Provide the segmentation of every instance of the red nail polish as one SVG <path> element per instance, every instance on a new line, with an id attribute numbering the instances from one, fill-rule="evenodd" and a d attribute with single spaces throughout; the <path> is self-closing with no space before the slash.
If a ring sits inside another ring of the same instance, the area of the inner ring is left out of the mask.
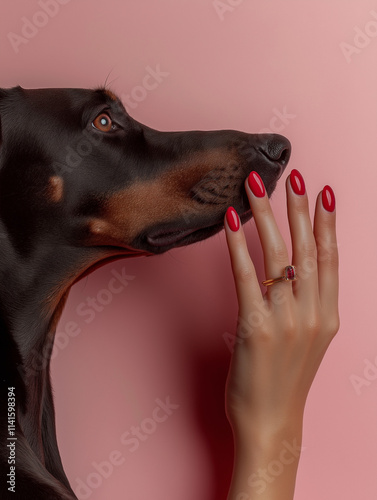
<path id="1" fill-rule="evenodd" d="M 263 182 L 261 178 L 257 172 L 253 171 L 254 172 L 251 172 L 248 178 L 248 183 L 251 190 L 255 196 L 260 198 L 261 197 L 265 196 L 265 188 Z"/>
<path id="2" fill-rule="evenodd" d="M 323 206 L 327 211 L 332 212 L 335 210 L 335 198 L 334 193 L 331 187 L 327 185 L 323 188 L 322 195 L 322 202 Z"/>
<path id="3" fill-rule="evenodd" d="M 238 231 L 240 227 L 240 223 L 238 215 L 236 211 L 233 207 L 229 207 L 227 210 L 226 215 L 226 219 L 228 224 L 230 228 L 233 232 L 237 232 Z"/>
<path id="4" fill-rule="evenodd" d="M 300 195 L 304 195 L 305 193 L 305 183 L 303 178 L 299 171 L 298 172 L 295 168 L 291 171 L 290 178 L 290 182 L 293 190 L 295 194 Z"/>

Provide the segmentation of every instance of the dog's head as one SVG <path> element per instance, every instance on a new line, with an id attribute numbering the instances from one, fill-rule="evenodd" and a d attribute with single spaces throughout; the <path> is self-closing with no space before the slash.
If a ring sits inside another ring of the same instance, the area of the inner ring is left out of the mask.
<path id="1" fill-rule="evenodd" d="M 21 254 L 29 254 L 38 240 L 50 245 L 107 249 L 108 254 L 131 255 L 161 253 L 174 247 L 189 244 L 211 236 L 222 228 L 225 211 L 232 204 L 244 222 L 251 217 L 243 182 L 251 170 L 257 171 L 263 179 L 268 195 L 272 193 L 290 157 L 290 143 L 280 135 L 254 135 L 233 131 L 160 132 L 143 125 L 131 118 L 118 98 L 109 90 L 58 89 L 25 90 L 18 87 L 0 91 L 1 144 L 0 151 L 0 231 Z"/>

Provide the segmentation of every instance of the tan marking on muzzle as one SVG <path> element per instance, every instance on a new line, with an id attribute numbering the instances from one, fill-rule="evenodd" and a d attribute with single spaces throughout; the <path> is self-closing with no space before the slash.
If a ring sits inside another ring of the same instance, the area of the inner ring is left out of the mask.
<path id="1" fill-rule="evenodd" d="M 54 176 L 49 178 L 48 191 L 48 196 L 49 200 L 55 203 L 59 203 L 63 199 L 64 189 L 64 183 L 62 178 L 58 176 Z"/>
<path id="2" fill-rule="evenodd" d="M 117 225 L 102 219 L 92 219 L 89 223 L 88 227 L 90 236 L 90 244 L 94 246 L 103 246 L 101 245 L 110 246 L 115 246 L 119 245 L 119 242 L 123 242 L 122 247 L 126 250 L 128 255 L 138 255 L 143 254 L 147 255 L 147 253 L 133 248 L 133 247 L 127 245 L 124 241 L 125 235 L 121 229 Z"/>
<path id="3" fill-rule="evenodd" d="M 114 194 L 105 205 L 104 225 L 98 226 L 98 220 L 93 230 L 98 233 L 98 229 L 102 234 L 115 235 L 115 239 L 123 234 L 124 243 L 131 242 L 144 229 L 158 223 L 166 223 L 195 214 L 199 215 L 205 210 L 207 214 L 216 214 L 223 209 L 217 206 L 199 205 L 190 195 L 190 190 L 195 186 L 210 172 L 219 167 L 234 166 L 235 158 L 229 150 L 216 150 L 194 155 L 187 162 L 183 162 L 166 172 L 159 178 L 136 183 L 125 189 Z"/>

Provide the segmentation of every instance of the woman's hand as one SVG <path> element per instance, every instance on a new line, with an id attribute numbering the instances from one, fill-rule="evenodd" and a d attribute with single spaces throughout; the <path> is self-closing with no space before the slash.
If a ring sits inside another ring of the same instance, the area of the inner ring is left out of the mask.
<path id="1" fill-rule="evenodd" d="M 230 500 L 273 499 L 293 499 L 294 483 L 299 454 L 291 464 L 282 464 L 284 442 L 300 450 L 303 412 L 308 392 L 325 353 L 339 327 L 338 304 L 338 256 L 335 229 L 335 199 L 331 189 L 327 185 L 317 198 L 313 230 L 310 220 L 304 182 L 299 172 L 293 170 L 286 182 L 288 212 L 293 252 L 291 264 L 286 246 L 278 229 L 261 178 L 253 171 L 246 182 L 246 188 L 263 250 L 266 279 L 281 277 L 289 264 L 296 266 L 297 281 L 282 281 L 267 287 L 263 296 L 247 247 L 243 230 L 234 209 L 229 208 L 224 222 L 239 305 L 239 318 L 226 391 L 226 411 L 235 436 L 236 461 L 230 496 Z M 275 471 L 283 470 L 275 476 L 267 467 L 275 462 Z M 266 470 L 265 477 L 257 471 Z"/>

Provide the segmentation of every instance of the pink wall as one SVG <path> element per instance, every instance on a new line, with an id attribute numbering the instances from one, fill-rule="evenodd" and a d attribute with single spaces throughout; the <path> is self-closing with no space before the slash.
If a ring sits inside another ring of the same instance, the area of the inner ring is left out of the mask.
<path id="1" fill-rule="evenodd" d="M 163 130 L 234 128 L 254 132 L 271 127 L 290 138 L 294 148 L 290 168 L 298 168 L 304 175 L 313 207 L 316 194 L 328 182 L 336 192 L 341 263 L 341 330 L 329 351 L 313 387 L 307 404 L 304 444 L 296 497 L 307 500 L 328 499 L 376 499 L 377 400 L 376 283 L 376 250 L 377 44 L 377 5 L 375 1 L 320 1 L 184 0 L 104 1 L 94 0 L 21 0 L 9 3 L 0 16 L 1 52 L 1 88 L 19 84 L 25 87 L 94 87 L 108 80 L 137 120 Z M 223 233 L 206 242 L 153 259 L 128 260 L 109 265 L 75 286 L 58 328 L 58 339 L 53 366 L 59 440 L 65 467 L 73 485 L 90 484 L 78 490 L 79 498 L 213 500 L 225 499 L 232 461 L 231 435 L 223 411 L 223 388 L 230 356 L 222 335 L 234 331 L 237 308 Z M 123 267 L 128 277 L 123 290 L 102 310 L 80 317 L 88 297 L 96 297 L 108 284 L 114 272 L 122 273 Z M 271 202 L 288 242 L 284 186 L 281 182 Z M 165 73 L 154 90 L 140 90 L 149 67 Z M 262 272 L 260 251 L 252 221 L 247 230 L 253 257 Z M 134 426 L 140 426 L 140 438 L 129 439 Z M 172 409 L 153 411 L 168 400 Z M 153 416 L 165 414 L 167 419 L 157 423 Z"/>

